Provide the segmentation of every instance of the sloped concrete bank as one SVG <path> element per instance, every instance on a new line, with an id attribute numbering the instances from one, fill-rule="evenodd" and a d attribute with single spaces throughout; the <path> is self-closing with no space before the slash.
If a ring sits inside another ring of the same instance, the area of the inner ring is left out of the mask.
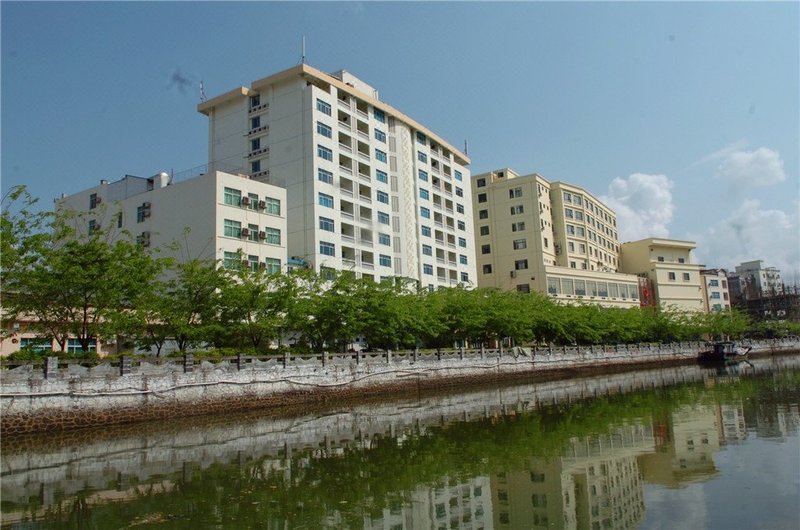
<path id="1" fill-rule="evenodd" d="M 371 355 L 274 359 L 267 361 L 235 359 L 231 362 L 190 364 L 153 364 L 145 362 L 127 369 L 106 363 L 88 369 L 75 365 L 60 369 L 49 366 L 44 372 L 25 366 L 3 371 L 0 399 L 0 430 L 2 435 L 75 429 L 88 426 L 111 425 L 258 409 L 277 409 L 305 404 L 358 399 L 381 395 L 396 395 L 521 378 L 559 379 L 581 373 L 628 370 L 643 366 L 691 363 L 705 347 L 701 342 L 663 345 L 648 345 L 500 351 L 496 350 L 458 350 L 435 355 L 408 352 Z M 755 355 L 770 355 L 800 351 L 800 342 L 784 340 L 749 343 Z"/>

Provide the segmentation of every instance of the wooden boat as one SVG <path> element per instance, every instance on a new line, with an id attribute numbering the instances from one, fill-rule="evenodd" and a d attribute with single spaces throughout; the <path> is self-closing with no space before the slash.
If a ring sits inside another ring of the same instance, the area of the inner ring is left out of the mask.
<path id="1" fill-rule="evenodd" d="M 749 353 L 752 347 L 742 348 L 737 347 L 735 343 L 731 341 L 720 341 L 712 344 L 712 347 L 708 350 L 704 351 L 699 354 L 699 360 L 702 362 L 718 363 L 719 362 L 737 362 L 746 360 Z"/>

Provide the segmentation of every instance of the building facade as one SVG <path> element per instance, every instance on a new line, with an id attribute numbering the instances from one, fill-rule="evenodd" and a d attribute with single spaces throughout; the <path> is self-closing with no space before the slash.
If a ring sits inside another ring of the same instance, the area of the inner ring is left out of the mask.
<path id="1" fill-rule="evenodd" d="M 743 303 L 748 300 L 781 295 L 784 290 L 780 270 L 774 267 L 765 267 L 762 260 L 753 260 L 736 266 L 734 272 L 728 273 L 731 295 L 736 302 Z"/>
<path id="2" fill-rule="evenodd" d="M 729 311 L 731 307 L 730 295 L 728 287 L 727 272 L 723 269 L 703 269 L 700 271 L 702 282 L 704 306 L 705 312 L 712 312 Z"/>
<path id="3" fill-rule="evenodd" d="M 468 157 L 430 130 L 379 99 L 377 90 L 343 70 L 329 75 L 303 63 L 201 103 L 197 109 L 209 118 L 209 165 L 239 168 L 257 180 L 286 188 L 288 232 L 286 237 L 289 256 L 302 260 L 317 271 L 327 268 L 353 271 L 359 276 L 378 280 L 394 276 L 410 278 L 429 288 L 473 283 L 475 276 Z"/>
<path id="4" fill-rule="evenodd" d="M 692 263 L 691 251 L 696 247 L 695 242 L 653 238 L 636 241 L 624 243 L 620 246 L 620 267 L 623 272 L 640 276 L 649 280 L 654 292 L 654 302 L 662 308 L 671 308 L 687 311 L 703 311 L 705 306 L 700 272 L 702 265 Z"/>
<path id="5" fill-rule="evenodd" d="M 101 181 L 100 185 L 56 200 L 56 210 L 82 214 L 75 218 L 77 232 L 103 230 L 111 235 L 111 240 L 131 234 L 141 246 L 161 249 L 162 253 L 183 260 L 195 259 L 218 260 L 228 267 L 238 265 L 238 260 L 245 260 L 252 269 L 262 268 L 275 272 L 283 270 L 287 262 L 285 236 L 287 231 L 285 190 L 276 186 L 253 180 L 246 176 L 215 171 L 175 183 L 166 172 L 147 178 L 128 175 L 115 182 Z"/>
<path id="6" fill-rule="evenodd" d="M 479 287 L 493 287 L 523 292 L 538 291 L 564 302 L 583 301 L 616 307 L 637 307 L 640 302 L 637 276 L 618 273 L 619 257 L 615 213 L 582 188 L 561 182 L 549 182 L 539 174 L 521 176 L 509 168 L 505 168 L 472 177 L 472 185 L 478 282 Z"/>

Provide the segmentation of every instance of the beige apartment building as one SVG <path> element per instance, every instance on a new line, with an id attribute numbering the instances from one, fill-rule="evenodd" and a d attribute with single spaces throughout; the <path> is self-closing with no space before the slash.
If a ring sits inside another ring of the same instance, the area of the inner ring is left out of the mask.
<path id="1" fill-rule="evenodd" d="M 411 278 L 428 288 L 474 283 L 475 279 L 474 246 L 468 157 L 433 131 L 379 99 L 378 90 L 344 70 L 329 74 L 303 64 L 241 86 L 198 105 L 198 111 L 209 118 L 209 166 L 237 168 L 259 182 L 267 182 L 287 189 L 288 255 L 303 261 L 316 271 L 325 268 L 353 271 L 357 276 L 378 280 L 394 276 Z"/>
<path id="2" fill-rule="evenodd" d="M 635 275 L 619 273 L 619 247 L 615 213 L 590 193 L 579 187 L 561 182 L 550 182 L 537 173 L 521 176 L 512 170 L 506 168 L 473 176 L 472 182 L 478 286 L 499 288 L 524 292 L 537 291 L 563 302 L 589 302 L 611 307 L 639 307 L 639 281 Z"/>
<path id="3" fill-rule="evenodd" d="M 622 271 L 648 279 L 645 289 L 652 290 L 655 304 L 663 308 L 672 308 L 689 311 L 703 311 L 705 306 L 700 272 L 703 266 L 692 262 L 691 252 L 696 246 L 695 242 L 657 238 L 648 238 L 638 241 L 623 243 L 620 248 L 620 267 Z"/>

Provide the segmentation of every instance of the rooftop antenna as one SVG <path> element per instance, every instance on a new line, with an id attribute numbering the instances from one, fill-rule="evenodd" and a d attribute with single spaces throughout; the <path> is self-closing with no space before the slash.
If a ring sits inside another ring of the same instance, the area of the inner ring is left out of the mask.
<path id="1" fill-rule="evenodd" d="M 203 80 L 201 80 L 199 86 L 200 95 L 200 99 L 201 103 L 206 101 L 206 96 L 204 90 L 204 84 Z"/>
<path id="2" fill-rule="evenodd" d="M 464 145 L 464 154 L 467 155 L 468 155 L 467 141 L 465 138 Z"/>
<path id="3" fill-rule="evenodd" d="M 306 54 L 305 47 L 305 36 L 302 36 L 301 58 L 301 64 L 305 64 L 305 58 Z"/>

